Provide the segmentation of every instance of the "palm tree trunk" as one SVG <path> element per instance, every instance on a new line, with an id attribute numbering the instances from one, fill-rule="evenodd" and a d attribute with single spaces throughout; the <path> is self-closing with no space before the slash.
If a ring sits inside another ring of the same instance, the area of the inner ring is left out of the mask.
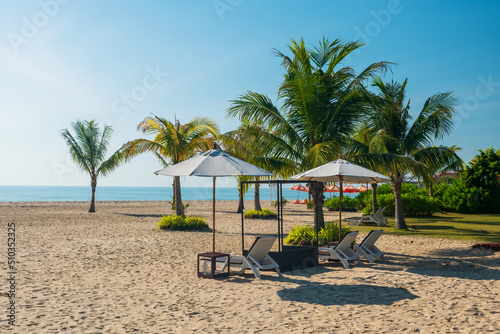
<path id="1" fill-rule="evenodd" d="M 372 186 L 372 213 L 375 213 L 378 209 L 377 194 L 376 192 L 378 184 L 377 183 L 373 183 Z"/>
<path id="2" fill-rule="evenodd" d="M 262 210 L 260 202 L 260 185 L 256 183 L 255 185 L 254 202 L 255 210 L 259 211 L 263 211 Z"/>
<path id="3" fill-rule="evenodd" d="M 92 178 L 91 185 L 92 194 L 91 197 L 91 202 L 89 211 L 90 213 L 94 213 L 95 211 L 95 194 L 97 183 L 97 182 L 96 178 Z"/>
<path id="4" fill-rule="evenodd" d="M 181 190 L 180 183 L 180 177 L 175 175 L 174 180 L 174 198 L 176 215 L 183 216 L 184 216 L 184 210 L 182 202 Z"/>
<path id="5" fill-rule="evenodd" d="M 240 177 L 238 177 L 238 185 L 239 197 L 239 201 L 238 206 L 237 213 L 242 213 L 244 209 L 243 192 L 241 181 L 242 181 Z"/>
<path id="6" fill-rule="evenodd" d="M 239 202 L 238 206 L 237 213 L 242 213 L 244 209 L 243 195 L 239 197 Z"/>
<path id="7" fill-rule="evenodd" d="M 314 219 L 315 227 L 316 225 L 320 229 L 324 227 L 324 218 L 323 209 L 324 203 L 323 188 L 324 186 L 322 182 L 315 183 L 314 181 L 309 184 L 309 194 L 312 195 L 314 203 L 314 208 L 315 212 Z"/>
<path id="8" fill-rule="evenodd" d="M 407 227 L 404 216 L 402 199 L 401 194 L 401 190 L 402 180 L 401 176 L 397 176 L 395 180 L 394 177 L 391 182 L 393 189 L 393 190 L 395 197 L 395 225 L 396 229 L 407 229 Z"/>
<path id="9" fill-rule="evenodd" d="M 429 197 L 433 197 L 433 184 L 431 184 L 428 186 L 429 196 Z"/>

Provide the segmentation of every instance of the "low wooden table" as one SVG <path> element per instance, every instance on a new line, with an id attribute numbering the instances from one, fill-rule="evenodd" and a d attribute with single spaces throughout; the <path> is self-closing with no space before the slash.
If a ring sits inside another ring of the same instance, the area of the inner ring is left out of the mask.
<path id="1" fill-rule="evenodd" d="M 228 277 L 230 272 L 230 254 L 226 253 L 214 252 L 207 252 L 205 253 L 199 253 L 198 258 L 197 267 L 198 277 L 213 278 Z M 227 271 L 218 271 L 216 267 L 217 262 L 217 258 L 221 257 L 227 257 Z M 200 271 L 200 261 L 210 261 L 210 271 Z"/>

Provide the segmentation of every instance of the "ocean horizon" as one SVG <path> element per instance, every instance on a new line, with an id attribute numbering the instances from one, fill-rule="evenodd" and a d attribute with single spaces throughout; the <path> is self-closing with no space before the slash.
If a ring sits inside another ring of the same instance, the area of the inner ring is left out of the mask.
<path id="1" fill-rule="evenodd" d="M 90 201 L 91 195 L 91 190 L 90 186 L 0 186 L 0 202 L 61 201 Z M 96 201 L 172 201 L 172 187 L 124 187 L 98 186 L 96 190 Z M 213 192 L 212 187 L 181 187 L 183 201 L 198 200 L 212 200 Z M 238 200 L 239 196 L 238 191 L 236 187 L 218 187 L 216 190 L 216 200 Z M 302 200 L 307 198 L 307 192 L 299 192 L 289 189 L 289 185 L 283 185 L 283 194 L 286 199 L 290 200 L 294 200 L 298 198 Z M 260 188 L 260 200 L 271 200 L 271 189 L 267 185 Z M 254 196 L 254 191 L 252 189 L 245 194 L 245 200 L 253 200 Z M 273 188 L 272 193 L 272 200 L 276 200 L 276 192 Z M 324 195 L 329 198 L 328 194 Z"/>

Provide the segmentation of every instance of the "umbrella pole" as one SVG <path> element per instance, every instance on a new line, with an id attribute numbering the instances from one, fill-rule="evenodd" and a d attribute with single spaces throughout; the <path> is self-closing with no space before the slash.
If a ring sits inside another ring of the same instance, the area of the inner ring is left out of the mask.
<path id="1" fill-rule="evenodd" d="M 215 253 L 215 205 L 216 195 L 215 191 L 216 183 L 216 177 L 213 177 L 213 241 L 213 253 Z"/>
<path id="2" fill-rule="evenodd" d="M 342 206 L 343 188 L 343 176 L 339 176 L 340 181 L 340 185 L 339 204 L 339 242 L 340 242 L 342 235 L 341 228 L 342 222 L 341 224 L 342 218 Z"/>
<path id="3" fill-rule="evenodd" d="M 367 191 L 366 189 L 367 206 L 367 214 L 371 213 L 369 211 L 369 207 L 368 192 L 368 181 L 366 184 Z"/>

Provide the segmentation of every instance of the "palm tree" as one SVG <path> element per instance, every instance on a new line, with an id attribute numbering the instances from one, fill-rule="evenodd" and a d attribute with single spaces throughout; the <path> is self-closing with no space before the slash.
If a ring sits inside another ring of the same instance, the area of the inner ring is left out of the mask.
<path id="1" fill-rule="evenodd" d="M 428 98 L 420 112 L 411 124 L 410 101 L 406 101 L 405 90 L 407 79 L 402 85 L 396 82 L 384 83 L 380 77 L 375 77 L 372 84 L 377 90 L 377 95 L 364 91 L 369 104 L 370 115 L 363 129 L 366 133 L 358 136 L 366 139 L 354 141 L 355 161 L 391 176 L 391 183 L 395 197 L 395 224 L 397 229 L 406 229 L 401 196 L 401 185 L 405 177 L 415 177 L 422 180 L 429 185 L 432 181 L 433 172 L 450 166 L 463 167 L 463 162 L 458 156 L 456 147 L 434 146 L 433 141 L 445 138 L 453 128 L 452 120 L 455 113 L 456 99 L 451 92 L 437 93 Z"/>
<path id="2" fill-rule="evenodd" d="M 242 121 L 241 125 L 235 130 L 227 132 L 219 137 L 223 140 L 224 149 L 233 156 L 267 170 L 278 176 L 284 173 L 292 174 L 289 167 L 291 162 L 284 159 L 266 156 L 265 152 L 262 148 L 261 138 L 257 135 L 266 130 L 262 126 L 256 123 L 250 123 Z M 244 195 L 250 189 L 249 183 L 243 184 L 242 181 L 259 180 L 259 177 L 238 176 L 238 187 Z M 260 184 L 254 183 L 254 206 L 255 210 L 261 210 L 260 197 Z M 240 213 L 243 211 L 243 201 L 241 197 L 239 203 L 237 212 Z"/>
<path id="3" fill-rule="evenodd" d="M 364 111 L 363 96 L 357 92 L 364 81 L 378 71 L 385 70 L 389 64 L 385 62 L 374 63 L 357 75 L 351 67 L 339 67 L 341 63 L 349 54 L 362 46 L 359 42 L 342 43 L 339 39 L 332 42 L 326 39 L 320 41 L 319 46 L 309 49 L 301 38 L 299 43 L 293 40 L 289 48 L 292 53 L 292 59 L 280 52 L 275 50 L 276 55 L 282 59 L 285 70 L 285 76 L 277 95 L 282 107 L 277 107 L 268 96 L 250 91 L 233 101 L 228 111 L 229 117 L 238 117 L 244 122 L 261 124 L 262 128 L 258 135 L 262 149 L 268 157 L 280 158 L 290 162 L 289 171 L 297 172 L 316 167 L 334 159 L 348 142 L 350 133 Z M 321 209 L 323 204 L 322 183 L 317 190 L 312 184 L 310 189 L 320 211 L 315 213 L 315 219 L 320 226 L 324 224 L 324 217 Z"/>
<path id="4" fill-rule="evenodd" d="M 212 143 L 219 132 L 218 127 L 211 119 L 203 117 L 194 118 L 191 122 L 182 125 L 177 120 L 173 123 L 163 118 L 155 116 L 153 117 L 147 117 L 139 124 L 137 128 L 146 134 L 155 136 L 153 140 L 145 139 L 136 139 L 127 143 L 125 147 L 126 160 L 146 152 L 153 152 L 159 160 L 163 167 L 183 161 L 199 153 L 210 149 Z M 184 215 L 181 192 L 180 177 L 175 176 L 173 186 L 173 199 L 175 206 L 176 215 Z"/>
<path id="5" fill-rule="evenodd" d="M 94 120 L 89 121 L 78 121 L 71 124 L 75 136 L 67 129 L 61 130 L 61 134 L 69 148 L 70 154 L 72 158 L 80 168 L 89 173 L 91 181 L 91 188 L 92 192 L 89 212 L 95 212 L 95 193 L 97 184 L 97 180 L 100 175 L 105 176 L 118 167 L 125 160 L 121 149 L 118 150 L 107 159 L 105 157 L 107 152 L 110 139 L 113 131 L 111 126 L 105 126 L 102 131 Z"/>

